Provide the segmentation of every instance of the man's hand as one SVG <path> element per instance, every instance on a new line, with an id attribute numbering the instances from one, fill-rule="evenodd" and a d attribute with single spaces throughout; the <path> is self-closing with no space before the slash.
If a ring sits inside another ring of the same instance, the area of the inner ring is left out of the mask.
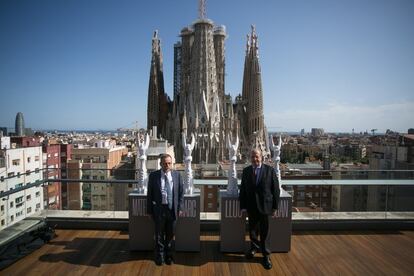
<path id="1" fill-rule="evenodd" d="M 184 215 L 183 211 L 180 210 L 178 213 L 179 215 L 179 217 L 183 217 Z"/>
<path id="2" fill-rule="evenodd" d="M 272 218 L 276 218 L 277 212 L 277 210 L 273 210 L 272 213 Z"/>

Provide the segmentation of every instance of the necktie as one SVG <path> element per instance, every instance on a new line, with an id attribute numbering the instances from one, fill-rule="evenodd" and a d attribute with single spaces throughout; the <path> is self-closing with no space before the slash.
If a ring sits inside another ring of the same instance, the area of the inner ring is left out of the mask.
<path id="1" fill-rule="evenodd" d="M 257 168 L 254 168 L 254 175 L 256 183 L 255 183 L 257 186 L 259 177 L 260 172 L 260 168 L 259 167 L 255 167 Z"/>
<path id="2" fill-rule="evenodd" d="M 169 209 L 172 209 L 172 191 L 170 183 L 166 174 L 164 175 L 165 181 L 165 189 L 167 193 L 167 197 L 168 205 Z"/>

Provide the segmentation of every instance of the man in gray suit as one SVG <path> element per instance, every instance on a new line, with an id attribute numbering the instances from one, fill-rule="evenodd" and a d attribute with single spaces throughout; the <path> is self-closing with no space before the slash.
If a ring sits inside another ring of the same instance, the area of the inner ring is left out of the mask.
<path id="1" fill-rule="evenodd" d="M 171 156 L 167 154 L 162 154 L 160 164 L 163 169 L 152 172 L 149 176 L 147 198 L 147 211 L 149 215 L 151 215 L 154 221 L 155 231 L 155 263 L 158 265 L 165 263 L 169 265 L 173 263 L 172 248 L 172 242 L 174 235 L 175 226 L 177 218 L 182 215 L 183 202 L 184 198 L 184 192 L 182 180 L 179 172 L 172 170 L 172 160 Z"/>
<path id="2" fill-rule="evenodd" d="M 269 220 L 269 216 L 275 217 L 278 206 L 279 198 L 279 184 L 278 179 L 273 168 L 267 165 L 262 163 L 262 156 L 261 151 L 256 149 L 251 151 L 251 165 L 243 169 L 239 198 L 241 211 L 245 212 L 247 211 L 251 244 L 250 250 L 245 254 L 248 259 L 253 258 L 256 252 L 260 249 L 263 255 L 263 266 L 267 269 L 272 269 L 272 264 L 270 258 L 271 252 L 268 247 Z M 258 237 L 260 233 L 260 242 Z"/>

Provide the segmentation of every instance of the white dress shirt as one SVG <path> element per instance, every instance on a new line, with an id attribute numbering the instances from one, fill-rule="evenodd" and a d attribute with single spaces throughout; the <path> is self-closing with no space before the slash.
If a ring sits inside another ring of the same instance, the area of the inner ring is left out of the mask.
<path id="1" fill-rule="evenodd" d="M 162 197 L 162 204 L 168 204 L 166 197 L 165 182 L 165 177 L 166 175 L 169 182 L 171 191 L 172 194 L 173 186 L 173 181 L 171 171 L 169 171 L 166 173 L 165 174 L 162 170 L 161 173 L 161 191 L 163 196 Z"/>

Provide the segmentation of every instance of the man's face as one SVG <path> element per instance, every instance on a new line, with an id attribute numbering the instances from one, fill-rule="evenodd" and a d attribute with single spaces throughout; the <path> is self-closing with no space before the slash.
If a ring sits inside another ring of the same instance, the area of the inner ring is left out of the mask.
<path id="1" fill-rule="evenodd" d="M 172 168 L 172 161 L 170 157 L 167 157 L 161 160 L 161 165 L 162 169 L 165 173 L 171 170 Z"/>
<path id="2" fill-rule="evenodd" d="M 260 166 L 262 157 L 261 154 L 255 151 L 252 151 L 251 154 L 251 164 L 255 167 Z"/>

